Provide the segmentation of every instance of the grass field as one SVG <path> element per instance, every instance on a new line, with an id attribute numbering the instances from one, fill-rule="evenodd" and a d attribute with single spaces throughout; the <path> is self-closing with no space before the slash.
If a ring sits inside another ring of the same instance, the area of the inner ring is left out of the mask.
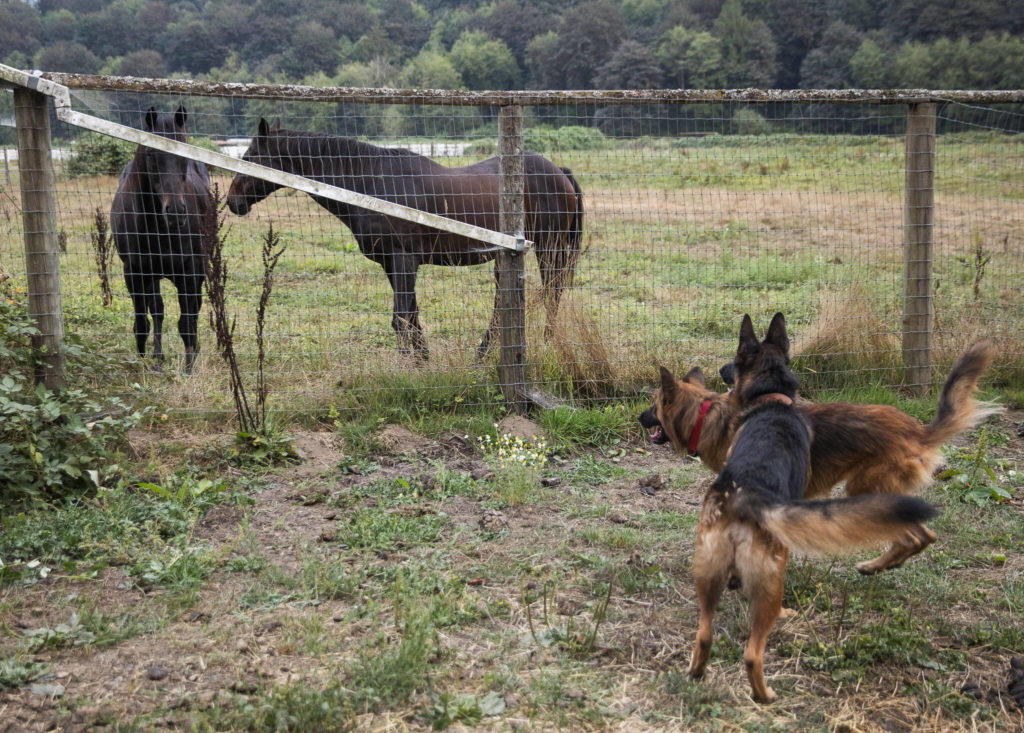
<path id="1" fill-rule="evenodd" d="M 748 608 L 739 593 L 726 593 L 717 616 L 708 678 L 697 684 L 684 675 L 698 620 L 690 573 L 697 507 L 712 478 L 699 464 L 649 444 L 636 421 L 659 362 L 680 369 L 698 362 L 711 375 L 734 350 L 739 317 L 750 311 L 761 330 L 775 310 L 784 311 L 796 336 L 796 368 L 810 395 L 894 404 L 926 421 L 935 413 L 935 395 L 914 398 L 899 390 L 903 182 L 902 143 L 898 138 L 786 137 L 654 141 L 551 156 L 575 171 L 586 194 L 585 253 L 554 339 L 544 340 L 535 261 L 528 257 L 529 374 L 547 390 L 578 403 L 524 419 L 504 415 L 492 360 L 477 365 L 473 353 L 490 315 L 494 282 L 489 268 L 423 268 L 420 298 L 432 360 L 424 367 L 399 357 L 389 325 L 391 296 L 381 271 L 357 252 L 351 236 L 303 195 L 279 192 L 244 219 L 228 217 L 229 305 L 237 317 L 237 344 L 248 379 L 255 360 L 252 332 L 259 287 L 259 238 L 271 221 L 287 248 L 277 273 L 267 326 L 269 403 L 302 459 L 268 468 L 233 440 L 232 400 L 204 311 L 197 373 L 181 374 L 174 294 L 165 286 L 168 364 L 159 372 L 131 357 L 130 309 L 115 261 L 114 304 L 104 309 L 88 239 L 95 210 L 107 210 L 116 184 L 112 176 L 59 181 L 65 326 L 98 351 L 125 357 L 85 386 L 146 404 L 147 418 L 103 471 L 104 489 L 65 503 L 0 512 L 0 730 L 462 730 L 1014 731 L 1024 729 L 1024 709 L 1007 694 L 1012 660 L 1024 654 L 1024 463 L 1020 321 L 1024 223 L 1021 140 L 977 134 L 940 139 L 936 202 L 936 379 L 971 340 L 984 335 L 1000 342 L 1000 362 L 983 381 L 983 393 L 1012 409 L 944 448 L 949 469 L 924 496 L 939 507 L 938 542 L 898 570 L 866 579 L 853 570 L 856 559 L 791 561 L 786 582 L 787 615 L 769 638 L 765 673 L 781 699 L 767 708 L 751 702 L 742 663 Z M 0 265 L 5 297 L 25 298 L 17 177 L 0 195 Z M 485 446 L 506 435 L 545 436 L 549 452 L 541 469 L 500 461 Z"/>
<path id="2" fill-rule="evenodd" d="M 545 340 L 535 258 L 528 254 L 528 358 L 530 378 L 558 396 L 606 399 L 638 394 L 651 381 L 655 363 L 700 364 L 712 373 L 732 351 L 735 327 L 744 311 L 763 323 L 778 309 L 787 313 L 811 390 L 901 384 L 903 155 L 900 137 L 787 136 L 730 137 L 625 143 L 608 150 L 552 152 L 551 157 L 574 170 L 585 193 L 585 249 L 573 289 L 565 300 L 557 339 Z M 421 268 L 419 301 L 433 360 L 425 369 L 398 356 L 391 326 L 391 292 L 380 268 L 360 255 L 349 232 L 303 194 L 282 191 L 241 219 L 228 214 L 229 305 L 238 319 L 236 345 L 248 370 L 254 361 L 253 321 L 260 288 L 259 241 L 271 222 L 287 248 L 278 270 L 267 328 L 273 410 L 306 411 L 329 404 L 341 409 L 358 407 L 384 386 L 430 389 L 484 405 L 495 400 L 493 359 L 478 365 L 474 350 L 490 317 L 493 300 L 492 268 Z M 942 136 L 938 149 L 936 185 L 934 350 L 937 380 L 967 342 L 984 335 L 1003 343 L 1000 382 L 1016 388 L 1020 382 L 1022 349 L 1018 335 L 1024 230 L 1020 176 L 1024 150 L 1017 137 L 992 134 Z M 117 180 L 101 176 L 60 181 L 59 224 L 66 246 L 62 267 L 67 327 L 97 341 L 109 352 L 131 354 L 130 307 L 116 258 L 112 272 L 115 304 L 103 309 L 90 242 L 95 210 L 108 211 Z M 141 384 L 167 405 L 216 411 L 224 409 L 225 376 L 203 316 L 198 379 L 178 379 L 176 365 L 156 376 L 143 369 L 126 369 L 125 382 Z M 23 286 L 17 186 L 4 190 L 6 222 L 0 222 L 0 265 Z M 168 312 L 165 349 L 180 360 L 173 287 L 163 283 Z M 217 183 L 224 192 L 230 179 L 219 176 Z"/>

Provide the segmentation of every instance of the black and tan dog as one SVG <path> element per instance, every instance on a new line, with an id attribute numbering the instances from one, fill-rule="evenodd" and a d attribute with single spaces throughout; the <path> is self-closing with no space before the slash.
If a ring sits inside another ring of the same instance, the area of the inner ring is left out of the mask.
<path id="1" fill-rule="evenodd" d="M 954 364 L 941 391 L 936 416 L 926 425 L 894 407 L 843 402 L 823 403 L 799 402 L 797 409 L 808 420 L 813 434 L 810 475 L 804 494 L 805 499 L 827 496 L 832 487 L 843 481 L 848 496 L 876 493 L 915 494 L 931 484 L 935 471 L 944 461 L 937 448 L 956 435 L 1001 409 L 974 399 L 980 377 L 996 356 L 995 346 L 989 340 L 973 344 Z M 721 471 L 733 439 L 737 411 L 729 395 L 707 389 L 702 371 L 696 367 L 680 380 L 663 368 L 661 378 L 675 396 L 670 402 L 659 401 L 639 417 L 643 426 L 654 430 L 651 439 L 656 443 L 671 442 L 675 450 L 697 456 L 711 471 Z M 857 569 L 866 575 L 897 567 L 933 542 L 937 536 L 923 524 L 912 528 L 879 557 L 859 563 Z M 730 362 L 721 371 L 724 381 L 731 383 L 735 365 Z"/>
<path id="2" fill-rule="evenodd" d="M 802 500 L 810 469 L 811 431 L 807 419 L 792 405 L 800 383 L 789 368 L 788 341 L 783 314 L 775 314 L 763 343 L 756 338 L 749 316 L 744 316 L 735 363 L 737 383 L 730 397 L 737 414 L 734 440 L 720 475 L 706 495 L 701 509 L 693 566 L 700 615 L 699 628 L 689 671 L 692 677 L 702 677 L 709 657 L 712 639 L 712 620 L 719 597 L 731 575 L 737 576 L 750 603 L 751 631 L 744 659 L 754 699 L 765 704 L 776 697 L 764 681 L 763 658 L 766 641 L 782 607 L 784 574 L 790 550 L 810 554 L 836 554 L 893 541 L 936 512 L 920 499 L 887 494 L 814 501 Z M 675 379 L 667 378 L 655 394 L 655 407 L 661 415 L 677 400 Z"/>

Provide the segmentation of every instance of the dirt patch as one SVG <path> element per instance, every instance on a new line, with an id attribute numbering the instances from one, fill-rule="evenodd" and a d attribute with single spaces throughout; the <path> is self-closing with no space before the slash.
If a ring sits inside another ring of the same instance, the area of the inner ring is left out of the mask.
<path id="1" fill-rule="evenodd" d="M 510 415 L 498 421 L 498 429 L 503 434 L 510 434 L 525 440 L 529 440 L 541 436 L 543 432 L 542 428 L 535 422 L 525 417 L 516 415 Z"/>
<path id="2" fill-rule="evenodd" d="M 382 428 L 379 437 L 382 444 L 388 452 L 399 455 L 419 453 L 434 445 L 431 441 L 414 433 L 404 426 L 395 424 L 388 424 Z"/>

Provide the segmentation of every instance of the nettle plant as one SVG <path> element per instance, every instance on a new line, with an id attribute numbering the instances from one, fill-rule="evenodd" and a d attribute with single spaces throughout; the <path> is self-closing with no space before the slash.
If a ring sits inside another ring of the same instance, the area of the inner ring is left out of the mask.
<path id="1" fill-rule="evenodd" d="M 0 505 L 49 500 L 94 490 L 119 470 L 110 453 L 123 439 L 128 429 L 140 423 L 146 411 L 135 409 L 120 398 L 105 396 L 84 386 L 72 385 L 54 392 L 35 382 L 34 374 L 42 367 L 42 354 L 31 345 L 38 331 L 24 304 L 0 295 L 0 462 Z M 69 372 L 84 380 L 104 374 L 111 367 L 103 358 L 90 353 L 73 335 L 66 338 L 66 355 Z"/>

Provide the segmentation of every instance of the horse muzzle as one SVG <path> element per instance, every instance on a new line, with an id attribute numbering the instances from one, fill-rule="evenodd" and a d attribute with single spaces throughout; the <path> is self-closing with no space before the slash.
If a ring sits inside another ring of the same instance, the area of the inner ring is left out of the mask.
<path id="1" fill-rule="evenodd" d="M 247 200 L 241 196 L 229 193 L 227 200 L 227 206 L 232 213 L 238 216 L 243 216 L 247 214 L 251 208 Z"/>

